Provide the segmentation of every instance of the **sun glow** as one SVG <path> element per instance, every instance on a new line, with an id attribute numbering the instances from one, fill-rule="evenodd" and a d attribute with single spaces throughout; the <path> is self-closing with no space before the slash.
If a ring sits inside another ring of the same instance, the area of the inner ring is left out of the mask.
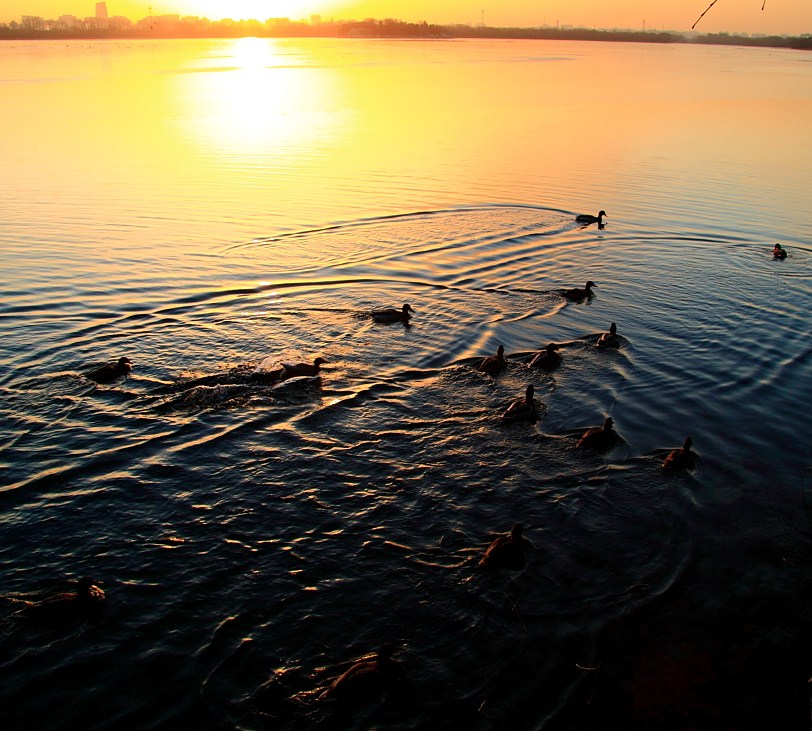
<path id="1" fill-rule="evenodd" d="M 281 50 L 279 42 L 269 39 L 243 38 L 229 42 L 226 51 L 209 59 L 193 73 L 178 75 L 178 98 L 186 112 L 182 117 L 185 132 L 208 148 L 226 152 L 256 156 L 258 160 L 268 154 L 296 157 L 299 146 L 306 141 L 310 149 L 329 142 L 340 130 L 344 120 L 336 110 L 335 96 L 340 93 L 339 84 L 313 60 Z"/>
<path id="2" fill-rule="evenodd" d="M 245 20 L 252 19 L 264 21 L 270 18 L 287 18 L 291 20 L 309 19 L 313 14 L 323 14 L 336 4 L 331 0 L 231 0 L 227 2 L 220 0 L 177 0 L 181 13 L 187 15 L 194 15 L 216 20 L 227 18 L 235 20 Z"/>

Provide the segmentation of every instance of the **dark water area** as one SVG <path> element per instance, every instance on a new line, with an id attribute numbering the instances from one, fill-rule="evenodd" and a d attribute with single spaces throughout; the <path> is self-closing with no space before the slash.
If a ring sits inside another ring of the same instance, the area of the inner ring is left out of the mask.
<path id="1" fill-rule="evenodd" d="M 264 221 L 229 209 L 206 183 L 164 204 L 166 233 L 152 240 L 144 209 L 162 205 L 146 192 L 106 228 L 102 211 L 120 192 L 98 190 L 99 211 L 62 204 L 40 222 L 26 185 L 8 186 L 0 324 L 0 577 L 0 714 L 5 728 L 406 729 L 809 729 L 812 664 L 812 462 L 810 456 L 812 245 L 802 211 L 778 218 L 788 188 L 808 190 L 809 168 L 797 161 L 760 178 L 742 171 L 736 156 L 668 178 L 667 154 L 645 176 L 614 186 L 608 172 L 592 183 L 609 215 L 604 228 L 576 224 L 573 200 L 593 162 L 578 162 L 556 192 L 524 187 L 532 172 L 523 168 L 497 193 L 484 178 L 455 197 L 456 167 L 448 166 L 428 200 L 389 205 L 399 192 L 416 196 L 419 185 L 404 165 L 331 184 L 326 165 L 288 191 L 285 178 L 262 189 L 278 196 Z M 24 617 L 23 602 L 66 590 L 83 574 L 98 580 L 108 597 L 102 621 L 36 623 Z M 317 698 L 350 665 L 391 641 L 404 675 L 384 692 L 344 703 Z M 519 521 L 531 545 L 520 571 L 478 566 L 488 543 Z M 468 46 L 479 73 L 534 66 L 524 55 L 530 45 Z M 540 419 L 534 424 L 502 424 L 501 414 L 532 383 Z M 605 451 L 579 449 L 578 438 L 611 415 L 619 438 Z M 132 359 L 133 372 L 107 385 L 84 374 L 122 355 Z M 690 434 L 696 455 L 692 469 L 665 473 L 660 464 Z M 311 361 L 325 358 L 319 375 L 275 380 L 281 364 Z M 370 311 L 407 303 L 415 309 L 409 324 L 375 322 Z M 529 358 L 554 341 L 562 361 L 550 372 L 528 367 Z M 476 368 L 502 344 L 508 366 L 494 378 Z M 334 60 L 324 65 L 355 90 L 369 79 Z M 438 74 L 461 73 L 455 47 L 444 47 Z M 612 322 L 617 322 L 621 348 L 595 347 Z M 560 294 L 595 281 L 594 296 L 574 303 Z M 239 178 L 250 198 L 253 168 L 242 162 Z M 378 46 L 365 50 L 377 64 L 396 66 Z M 229 146 L 218 164 L 226 172 L 240 155 Z M 760 69 L 766 57 L 726 48 Z M 322 195 L 327 198 L 308 225 L 298 223 Z M 553 55 L 579 57 L 578 44 L 562 44 Z M 779 238 L 790 253 L 782 262 L 770 255 Z M 316 179 L 325 184 L 303 200 L 295 197 Z M 659 63 L 671 64 L 670 49 L 653 50 Z M 594 49 L 579 62 L 606 62 Z"/>

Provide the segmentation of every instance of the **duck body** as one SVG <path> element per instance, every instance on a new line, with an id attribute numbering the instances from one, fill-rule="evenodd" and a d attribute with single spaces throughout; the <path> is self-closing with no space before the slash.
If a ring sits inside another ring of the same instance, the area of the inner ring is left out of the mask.
<path id="1" fill-rule="evenodd" d="M 56 594 L 39 601 L 31 603 L 19 610 L 18 614 L 28 620 L 44 624 L 68 624 L 86 620 L 98 620 L 101 616 L 107 599 L 102 589 L 96 585 L 91 577 L 82 577 L 77 583 L 75 592 L 65 592 Z"/>
<path id="2" fill-rule="evenodd" d="M 589 214 L 581 214 L 576 216 L 576 222 L 587 224 L 592 223 L 603 224 L 603 218 L 607 215 L 605 211 L 601 210 L 597 216 Z"/>
<path id="3" fill-rule="evenodd" d="M 484 372 L 490 375 L 495 376 L 503 370 L 506 366 L 506 361 L 504 357 L 504 346 L 499 344 L 496 355 L 487 356 L 482 361 L 478 367 L 478 371 Z"/>
<path id="4" fill-rule="evenodd" d="M 396 682 L 402 677 L 402 668 L 400 663 L 392 659 L 395 647 L 388 644 L 379 649 L 374 659 L 357 662 L 341 675 L 319 696 L 320 700 L 361 700 L 373 697 L 379 694 Z"/>
<path id="5" fill-rule="evenodd" d="M 316 357 L 312 364 L 304 363 L 297 363 L 293 364 L 287 363 L 283 363 L 281 372 L 278 378 L 278 382 L 286 380 L 290 378 L 301 376 L 315 376 L 319 374 L 321 365 L 327 362 L 323 357 Z"/>
<path id="6" fill-rule="evenodd" d="M 502 423 L 510 423 L 521 422 L 534 423 L 540 419 L 533 400 L 534 388 L 532 384 L 528 385 L 524 396 L 517 399 L 508 406 L 502 417 Z"/>
<path id="7" fill-rule="evenodd" d="M 370 314 L 375 321 L 383 323 L 398 322 L 409 323 L 413 309 L 409 304 L 404 304 L 400 310 L 392 308 L 387 309 L 373 310 Z"/>
<path id="8" fill-rule="evenodd" d="M 130 359 L 126 357 L 122 357 L 116 362 L 112 362 L 98 368 L 86 374 L 86 377 L 98 383 L 105 384 L 111 383 L 120 377 L 128 375 L 132 370 L 132 365 Z"/>
<path id="9" fill-rule="evenodd" d="M 613 421 L 611 417 L 607 417 L 604 422 L 603 426 L 590 428 L 582 435 L 577 443 L 577 448 L 586 448 L 598 450 L 602 450 L 610 448 L 617 437 L 617 433 L 613 429 Z"/>
<path id="10" fill-rule="evenodd" d="M 517 523 L 513 527 L 510 533 L 497 537 L 486 550 L 484 555 L 480 561 L 479 565 L 484 567 L 518 569 L 523 568 L 526 560 L 526 549 L 530 545 L 528 540 L 522 536 L 523 524 Z"/>
<path id="11" fill-rule="evenodd" d="M 613 322 L 610 327 L 609 332 L 601 334 L 596 344 L 600 348 L 620 348 L 620 339 L 617 333 L 617 325 Z"/>
<path id="12" fill-rule="evenodd" d="M 593 296 L 592 288 L 597 286 L 592 281 L 588 281 L 583 289 L 579 288 L 575 288 L 563 291 L 562 294 L 566 299 L 573 301 L 580 301 Z"/>
<path id="13" fill-rule="evenodd" d="M 773 249 L 773 257 L 777 259 L 785 259 L 787 255 L 786 250 L 781 247 L 780 243 L 776 243 Z"/>
<path id="14" fill-rule="evenodd" d="M 694 465 L 694 459 L 691 451 L 692 441 L 691 437 L 687 437 L 684 442 L 682 448 L 671 450 L 664 460 L 661 467 L 663 471 L 669 472 L 673 472 L 685 469 L 691 469 Z"/>
<path id="15" fill-rule="evenodd" d="M 549 371 L 555 369 L 561 362 L 561 357 L 556 351 L 558 346 L 553 343 L 549 343 L 546 348 L 535 355 L 527 365 L 532 368 L 538 368 Z"/>

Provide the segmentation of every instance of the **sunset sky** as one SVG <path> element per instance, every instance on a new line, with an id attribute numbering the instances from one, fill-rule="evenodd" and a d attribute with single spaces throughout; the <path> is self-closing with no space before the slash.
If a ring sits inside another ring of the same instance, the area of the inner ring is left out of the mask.
<path id="1" fill-rule="evenodd" d="M 483 17 L 487 26 L 535 26 L 556 24 L 603 28 L 623 28 L 663 30 L 688 30 L 711 0 L 531 0 L 474 1 L 468 0 L 292 0 L 107 0 L 108 15 L 123 15 L 135 21 L 148 15 L 150 5 L 154 15 L 173 14 L 204 16 L 214 20 L 229 17 L 236 19 L 286 17 L 296 20 L 319 14 L 325 19 L 397 18 L 402 20 L 443 24 L 458 23 L 479 24 Z M 767 0 L 762 12 L 762 0 L 719 0 L 698 26 L 698 30 L 802 35 L 812 33 L 812 0 Z M 95 14 L 95 0 L 4 0 L 0 9 L 0 22 L 19 21 L 22 14 L 53 18 L 65 14 L 87 17 Z"/>

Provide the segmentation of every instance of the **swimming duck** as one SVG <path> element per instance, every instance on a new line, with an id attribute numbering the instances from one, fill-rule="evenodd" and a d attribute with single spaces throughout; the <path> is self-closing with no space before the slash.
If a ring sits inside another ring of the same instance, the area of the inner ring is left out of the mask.
<path id="1" fill-rule="evenodd" d="M 133 368 L 130 359 L 126 357 L 122 357 L 116 362 L 111 362 L 92 371 L 87 374 L 87 378 L 98 383 L 107 384 L 112 382 L 118 378 L 129 374 Z"/>
<path id="2" fill-rule="evenodd" d="M 670 472 L 692 468 L 694 464 L 693 456 L 691 452 L 692 440 L 690 436 L 685 439 L 682 447 L 671 451 L 666 457 L 662 464 L 662 470 Z"/>
<path id="3" fill-rule="evenodd" d="M 612 322 L 610 326 L 609 332 L 601 334 L 596 344 L 600 348 L 620 348 L 620 339 L 617 333 L 617 328 L 616 323 Z"/>
<path id="4" fill-rule="evenodd" d="M 580 438 L 577 444 L 578 448 L 588 448 L 598 450 L 603 450 L 609 448 L 615 441 L 617 434 L 613 429 L 613 419 L 607 416 L 602 427 L 594 427 L 587 430 Z"/>
<path id="5" fill-rule="evenodd" d="M 781 259 L 786 258 L 787 254 L 786 250 L 781 247 L 780 243 L 776 243 L 773 250 L 773 254 L 774 258 Z"/>
<path id="6" fill-rule="evenodd" d="M 404 304 L 400 310 L 392 308 L 388 309 L 374 310 L 371 313 L 372 318 L 378 322 L 387 323 L 400 321 L 401 322 L 408 323 L 411 317 L 410 312 L 414 312 L 413 308 L 408 304 Z"/>
<path id="7" fill-rule="evenodd" d="M 516 523 L 508 534 L 498 536 L 487 549 L 479 565 L 485 567 L 522 569 L 525 563 L 525 550 L 530 545 L 528 540 L 522 536 L 524 526 L 520 523 Z"/>
<path id="8" fill-rule="evenodd" d="M 536 368 L 540 368 L 546 370 L 552 370 L 558 366 L 561 361 L 561 357 L 556 351 L 559 346 L 554 343 L 549 343 L 545 349 L 536 354 L 529 363 L 527 367 Z"/>
<path id="9" fill-rule="evenodd" d="M 534 423 L 540 419 L 533 400 L 534 391 L 534 387 L 531 383 L 526 389 L 525 396 L 517 399 L 507 408 L 502 417 L 503 423 L 510 423 L 522 421 Z"/>
<path id="10" fill-rule="evenodd" d="M 363 699 L 379 694 L 402 677 L 402 668 L 400 663 L 392 659 L 396 647 L 388 642 L 379 648 L 374 659 L 359 661 L 353 665 L 341 675 L 319 696 L 320 700 L 334 699 L 338 700 Z"/>
<path id="11" fill-rule="evenodd" d="M 282 370 L 278 378 L 278 383 L 289 378 L 300 376 L 314 376 L 318 375 L 322 364 L 327 362 L 323 357 L 316 357 L 312 365 L 307 363 L 297 363 L 293 364 L 287 363 L 282 363 Z"/>
<path id="12" fill-rule="evenodd" d="M 105 602 L 105 595 L 102 589 L 89 577 L 81 577 L 76 584 L 76 591 L 56 594 L 39 601 L 30 603 L 19 611 L 20 615 L 30 620 L 45 623 L 71 623 L 83 620 L 94 620 L 100 618 Z"/>
<path id="13" fill-rule="evenodd" d="M 596 286 L 594 282 L 588 281 L 583 289 L 577 288 L 566 290 L 561 294 L 568 299 L 574 301 L 579 301 L 592 296 L 591 288 Z"/>
<path id="14" fill-rule="evenodd" d="M 506 367 L 506 361 L 504 357 L 504 346 L 500 344 L 498 347 L 496 355 L 486 356 L 479 365 L 477 370 L 484 372 L 490 375 L 495 376 Z"/>
<path id="15" fill-rule="evenodd" d="M 602 209 L 596 217 L 590 214 L 581 214 L 576 216 L 576 222 L 588 224 L 591 223 L 595 223 L 602 224 L 603 217 L 608 215 Z"/>

